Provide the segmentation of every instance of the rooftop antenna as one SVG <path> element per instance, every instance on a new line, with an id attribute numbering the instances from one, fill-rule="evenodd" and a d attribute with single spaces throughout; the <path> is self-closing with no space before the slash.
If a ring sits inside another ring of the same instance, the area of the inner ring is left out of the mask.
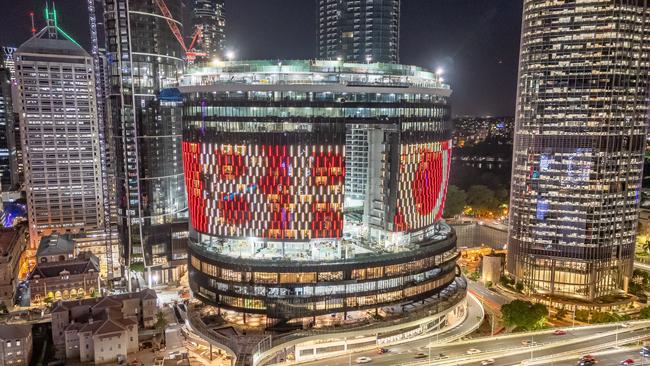
<path id="1" fill-rule="evenodd" d="M 36 31 L 34 17 L 34 12 L 32 11 L 30 11 L 29 15 L 31 19 L 31 30 L 32 36 L 35 35 Z"/>
<path id="2" fill-rule="evenodd" d="M 56 12 L 55 10 L 51 12 L 49 6 L 49 1 L 46 0 L 45 9 L 45 15 L 46 25 L 48 33 L 48 37 L 51 39 L 57 39 L 56 22 Z"/>

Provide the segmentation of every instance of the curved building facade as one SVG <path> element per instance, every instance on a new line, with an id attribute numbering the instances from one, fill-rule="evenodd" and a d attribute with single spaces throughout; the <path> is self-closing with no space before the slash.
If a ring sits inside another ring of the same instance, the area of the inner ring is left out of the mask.
<path id="1" fill-rule="evenodd" d="M 650 11 L 645 2 L 596 0 L 572 2 L 525 0 L 524 7 L 513 161 L 509 242 L 507 262 L 508 271 L 524 284 L 529 293 L 574 298 L 588 301 L 625 290 L 632 274 L 636 231 L 648 116 L 648 90 L 649 46 L 647 34 Z"/>
<path id="2" fill-rule="evenodd" d="M 458 293 L 466 288 L 456 266 L 457 254 L 454 231 L 439 221 L 443 209 L 451 159 L 449 89 L 436 75 L 412 66 L 380 64 L 349 64 L 335 61 L 241 62 L 221 63 L 186 74 L 179 87 L 184 96 L 183 159 L 191 225 L 189 247 L 190 284 L 195 295 L 205 302 L 244 313 L 263 314 L 272 319 L 292 319 L 375 308 Z"/>

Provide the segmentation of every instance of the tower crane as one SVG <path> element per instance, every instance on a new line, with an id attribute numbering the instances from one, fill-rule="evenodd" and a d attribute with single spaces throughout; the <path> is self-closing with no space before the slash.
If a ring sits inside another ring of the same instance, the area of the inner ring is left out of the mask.
<path id="1" fill-rule="evenodd" d="M 186 46 L 182 33 L 167 6 L 164 0 L 154 0 L 161 13 L 165 18 L 168 25 L 171 31 L 181 46 L 186 56 L 187 63 L 193 63 L 197 56 L 206 56 L 207 54 L 203 52 L 199 52 L 194 49 L 196 42 L 201 36 L 204 28 L 200 25 L 197 26 L 189 46 Z"/>

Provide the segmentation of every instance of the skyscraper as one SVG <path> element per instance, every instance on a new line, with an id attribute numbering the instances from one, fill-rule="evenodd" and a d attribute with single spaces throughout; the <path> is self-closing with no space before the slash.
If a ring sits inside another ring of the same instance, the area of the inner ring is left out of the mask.
<path id="1" fill-rule="evenodd" d="M 118 246 L 119 240 L 117 233 L 117 220 L 115 171 L 114 140 L 107 113 L 108 75 L 105 44 L 106 46 L 102 0 L 87 0 L 91 46 L 90 51 L 92 57 L 95 76 L 95 89 L 97 104 L 98 131 L 100 148 L 101 181 L 103 194 L 104 223 L 102 228 L 93 233 L 87 235 L 94 238 L 97 245 L 92 248 L 100 259 L 101 273 L 109 278 L 120 276 L 119 269 L 119 250 Z M 103 240 L 105 245 L 101 245 Z"/>
<path id="2" fill-rule="evenodd" d="M 2 49 L 0 64 L 0 69 L 4 69 L 4 78 L 10 78 L 2 82 L 2 102 L 4 110 L 4 116 L 0 118 L 4 118 L 7 145 L 9 152 L 9 183 L 12 188 L 17 188 L 24 182 L 24 171 L 20 133 L 19 115 L 17 112 L 19 108 L 18 88 L 17 87 L 14 54 L 17 48 L 5 46 Z M 7 180 L 3 185 L 3 190 L 6 189 Z M 7 178 L 6 173 L 3 176 L 3 180 Z"/>
<path id="3" fill-rule="evenodd" d="M 341 58 L 342 61 L 359 63 L 374 62 L 399 63 L 399 40 L 400 0 L 319 0 L 319 19 L 318 32 L 319 58 L 332 60 Z"/>
<path id="4" fill-rule="evenodd" d="M 1 59 L 0 62 L 0 182 L 2 191 L 8 190 L 17 183 L 17 175 L 15 170 L 12 170 L 12 155 L 11 157 L 12 148 L 15 144 L 14 141 L 13 124 L 14 126 L 13 112 L 11 76 L 9 70 Z"/>
<path id="5" fill-rule="evenodd" d="M 193 0 L 193 8 L 194 26 L 202 26 L 202 36 L 198 39 L 196 47 L 199 51 L 206 53 L 209 58 L 222 55 L 225 45 L 225 17 L 224 0 Z"/>
<path id="6" fill-rule="evenodd" d="M 181 125 L 180 110 L 172 104 L 160 102 L 160 89 L 176 86 L 184 66 L 182 48 L 172 29 L 180 35 L 182 28 L 182 0 L 104 0 L 107 42 L 107 54 L 110 75 L 109 116 L 114 141 L 116 176 L 118 229 L 124 253 L 125 265 L 142 264 L 147 268 L 147 281 L 151 284 L 177 279 L 186 267 L 186 248 L 172 245 L 178 242 L 177 238 L 187 235 L 187 208 L 181 158 Z"/>
<path id="7" fill-rule="evenodd" d="M 549 1 L 545 0 L 525 0 L 524 5 L 513 163 L 510 224 L 507 269 L 530 293 L 577 298 L 588 301 L 625 289 L 632 272 L 648 113 L 648 76 L 650 61 L 650 9 L 638 0 Z"/>
<path id="8" fill-rule="evenodd" d="M 91 56 L 57 25 L 56 10 L 50 12 L 46 9 L 47 26 L 19 47 L 16 52 L 16 69 L 21 110 L 20 126 L 24 149 L 26 185 L 31 249 L 35 249 L 41 236 L 55 232 L 66 233 L 96 229 L 103 224 L 103 195 L 101 187 L 101 174 L 93 65 Z"/>

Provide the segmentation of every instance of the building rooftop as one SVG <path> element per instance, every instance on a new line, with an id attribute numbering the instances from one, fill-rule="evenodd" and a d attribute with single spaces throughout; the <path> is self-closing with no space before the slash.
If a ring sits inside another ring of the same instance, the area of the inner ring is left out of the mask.
<path id="1" fill-rule="evenodd" d="M 4 324 L 0 324 L 0 340 L 19 339 L 26 338 L 30 334 L 32 329 L 31 325 Z"/>
<path id="2" fill-rule="evenodd" d="M 124 300 L 133 299 L 137 298 L 141 300 L 145 300 L 158 299 L 154 289 L 146 289 L 139 292 L 135 292 L 108 296 L 98 298 L 94 298 L 66 301 L 58 301 L 55 303 L 51 312 L 53 313 L 57 312 L 68 311 L 74 308 L 83 306 L 94 309 L 97 305 L 98 309 L 108 308 L 116 304 L 121 306 L 121 302 Z"/>
<path id="3" fill-rule="evenodd" d="M 40 38 L 34 36 L 20 46 L 15 53 L 19 54 L 30 53 L 34 54 L 57 55 L 73 56 L 86 57 L 90 57 L 88 53 L 83 48 L 69 40 L 65 39 L 58 39 Z"/>
<path id="4" fill-rule="evenodd" d="M 6 256 L 10 253 L 12 248 L 19 240 L 21 235 L 25 235 L 25 225 L 19 225 L 12 228 L 0 228 L 0 256 Z"/>
<path id="5" fill-rule="evenodd" d="M 71 275 L 75 275 L 92 272 L 99 273 L 99 266 L 97 257 L 92 256 L 87 259 L 80 259 L 52 262 L 38 263 L 27 279 L 40 278 L 50 278 L 59 276 L 64 271 Z"/>
<path id="6" fill-rule="evenodd" d="M 43 237 L 40 242 L 37 250 L 36 257 L 49 256 L 57 256 L 62 255 L 73 254 L 74 250 L 74 241 L 70 235 L 62 235 L 55 234 Z"/>
<path id="7" fill-rule="evenodd" d="M 349 86 L 407 87 L 412 86 L 431 89 L 450 89 L 449 85 L 443 83 L 441 76 L 436 73 L 418 66 L 386 63 L 349 63 L 341 61 L 321 60 L 253 60 L 251 61 L 216 61 L 205 67 L 196 67 L 188 71 L 181 81 L 181 86 L 187 86 L 203 84 L 208 80 L 213 83 L 225 84 L 272 85 L 276 84 L 291 85 L 302 85 L 341 84 Z"/>

